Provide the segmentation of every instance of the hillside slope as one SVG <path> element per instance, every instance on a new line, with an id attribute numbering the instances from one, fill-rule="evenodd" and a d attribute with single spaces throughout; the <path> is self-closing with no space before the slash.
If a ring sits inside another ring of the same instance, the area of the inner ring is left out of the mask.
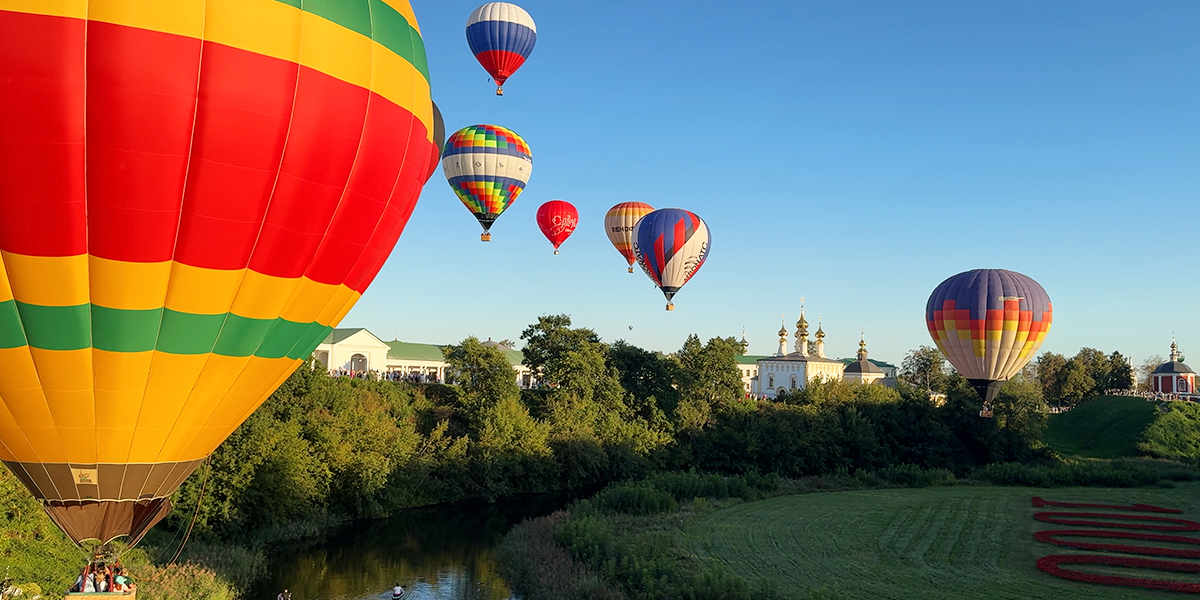
<path id="1" fill-rule="evenodd" d="M 1077 456 L 1093 458 L 1117 458 L 1143 455 L 1136 446 L 1158 414 L 1158 404 L 1140 398 L 1124 396 L 1104 396 L 1084 403 L 1070 412 L 1050 416 L 1047 429 L 1043 438 L 1048 445 L 1064 456 Z"/>

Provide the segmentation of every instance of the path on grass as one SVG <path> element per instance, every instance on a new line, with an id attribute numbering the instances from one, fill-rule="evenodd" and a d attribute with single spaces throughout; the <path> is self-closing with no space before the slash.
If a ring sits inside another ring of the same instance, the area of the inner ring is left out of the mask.
<path id="1" fill-rule="evenodd" d="M 1183 518 L 1200 520 L 1200 484 L 1182 484 L 1176 489 L 1116 489 L 1074 488 L 1052 489 L 973 487 L 855 491 L 787 496 L 732 506 L 697 519 L 686 529 L 687 543 L 701 557 L 722 561 L 751 581 L 768 578 L 777 582 L 781 591 L 798 595 L 826 584 L 833 592 L 832 597 L 907 600 L 1019 599 L 1078 600 L 1181 598 L 1179 594 L 1118 588 L 1065 581 L 1037 571 L 1035 563 L 1040 556 L 1072 552 L 1033 540 L 1034 532 L 1048 527 L 1033 520 L 1032 496 L 1061 501 L 1115 503 L 1139 502 L 1183 509 Z"/>

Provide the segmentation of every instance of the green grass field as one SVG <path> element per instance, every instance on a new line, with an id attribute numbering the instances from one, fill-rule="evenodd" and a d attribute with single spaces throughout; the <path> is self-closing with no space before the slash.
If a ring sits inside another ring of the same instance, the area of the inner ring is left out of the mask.
<path id="1" fill-rule="evenodd" d="M 1140 456 L 1136 446 L 1145 429 L 1155 419 L 1158 404 L 1140 398 L 1106 396 L 1091 400 L 1068 412 L 1049 416 L 1047 429 L 1043 437 L 1044 441 L 1062 455 L 1095 458 L 1116 458 Z"/>
<path id="2" fill-rule="evenodd" d="M 686 528 L 686 544 L 702 558 L 722 561 L 753 584 L 764 579 L 774 581 L 782 593 L 800 597 L 826 585 L 827 597 L 860 599 L 1004 599 L 1087 600 L 1180 598 L 1180 594 L 1070 582 L 1037 571 L 1035 561 L 1045 555 L 1083 552 L 1037 542 L 1032 536 L 1035 531 L 1065 527 L 1036 522 L 1031 516 L 1040 510 L 1068 510 L 1030 507 L 1032 495 L 1055 501 L 1125 504 L 1140 502 L 1185 510 L 1181 517 L 1200 521 L 1200 483 L 1188 483 L 1172 489 L 1032 488 L 960 487 L 874 490 L 787 496 L 736 505 L 698 518 Z M 1154 571 L 1107 571 L 1081 566 L 1077 570 L 1137 577 L 1168 578 Z"/>

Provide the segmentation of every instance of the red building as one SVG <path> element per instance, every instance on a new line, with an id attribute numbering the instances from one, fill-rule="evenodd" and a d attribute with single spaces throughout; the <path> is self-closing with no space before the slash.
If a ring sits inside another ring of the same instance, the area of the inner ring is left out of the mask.
<path id="1" fill-rule="evenodd" d="M 1192 369 L 1182 362 L 1182 358 L 1179 353 L 1177 344 L 1173 341 L 1171 347 L 1170 361 L 1159 366 L 1152 374 L 1153 390 L 1157 392 L 1191 395 L 1196 395 L 1196 374 Z"/>

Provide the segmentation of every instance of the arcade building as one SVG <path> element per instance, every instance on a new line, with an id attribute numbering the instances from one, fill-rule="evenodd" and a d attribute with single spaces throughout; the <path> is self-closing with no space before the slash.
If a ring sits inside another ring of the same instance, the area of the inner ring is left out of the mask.
<path id="1" fill-rule="evenodd" d="M 1197 395 L 1196 386 L 1196 373 L 1182 361 L 1176 342 L 1173 339 L 1171 347 L 1170 360 L 1157 368 L 1151 375 L 1154 392 L 1169 393 L 1193 396 Z"/>

